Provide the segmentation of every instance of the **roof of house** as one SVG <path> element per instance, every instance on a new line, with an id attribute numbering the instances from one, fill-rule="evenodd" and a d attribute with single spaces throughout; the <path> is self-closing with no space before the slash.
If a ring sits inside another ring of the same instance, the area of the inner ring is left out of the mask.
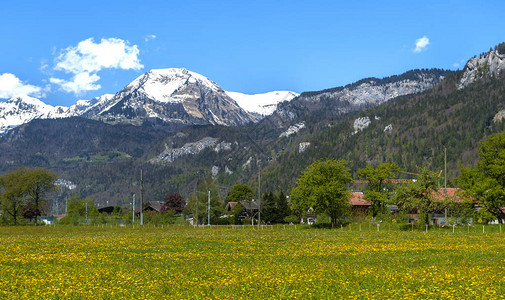
<path id="1" fill-rule="evenodd" d="M 98 212 L 101 213 L 109 213 L 109 214 L 113 212 L 114 208 L 114 206 L 112 205 L 109 205 L 105 206 L 97 207 Z"/>
<path id="2" fill-rule="evenodd" d="M 145 207 L 145 209 L 149 209 L 150 208 L 155 211 L 160 212 L 162 211 L 163 202 L 161 201 L 148 201 Z"/>
<path id="3" fill-rule="evenodd" d="M 362 192 L 352 192 L 350 197 L 349 200 L 352 206 L 370 206 L 371 204 L 370 202 L 364 199 L 364 193 Z"/>
<path id="4" fill-rule="evenodd" d="M 251 201 L 243 200 L 239 202 L 248 210 L 258 210 L 259 208 L 258 202 L 254 201 Z"/>
<path id="5" fill-rule="evenodd" d="M 463 190 L 459 188 L 440 188 L 432 191 L 433 200 L 437 201 L 441 201 L 447 199 L 445 198 L 450 198 L 454 199 L 454 201 L 458 203 L 462 203 L 463 201 L 462 197 L 461 196 L 463 192 Z"/>
<path id="6" fill-rule="evenodd" d="M 225 209 L 227 210 L 225 211 L 230 211 L 236 206 L 238 202 L 234 202 L 230 201 L 231 202 L 228 202 Z"/>

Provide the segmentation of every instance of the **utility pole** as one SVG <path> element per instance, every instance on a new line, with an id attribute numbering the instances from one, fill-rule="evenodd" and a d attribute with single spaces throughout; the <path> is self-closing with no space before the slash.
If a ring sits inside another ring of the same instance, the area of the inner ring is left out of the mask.
<path id="1" fill-rule="evenodd" d="M 210 189 L 208 192 L 208 224 L 210 227 L 210 199 L 211 201 L 210 194 Z"/>
<path id="2" fill-rule="evenodd" d="M 143 194 L 144 191 L 143 186 L 143 170 L 141 169 L 140 187 L 140 196 L 141 200 L 140 207 L 140 225 L 143 225 L 143 205 L 144 207 Z"/>
<path id="3" fill-rule="evenodd" d="M 85 202 L 85 216 L 86 222 L 88 219 L 88 204 L 89 203 Z"/>
<path id="4" fill-rule="evenodd" d="M 196 214 L 194 219 L 195 219 L 194 223 L 197 227 L 198 225 L 198 197 L 199 197 L 197 193 L 196 195 Z"/>
<path id="5" fill-rule="evenodd" d="M 444 145 L 444 190 L 445 196 L 447 199 L 447 157 L 446 148 Z M 447 209 L 446 207 L 444 211 L 445 217 L 444 215 L 446 223 L 447 221 Z"/>
<path id="6" fill-rule="evenodd" d="M 262 162 L 258 161 L 258 227 L 260 227 L 261 221 L 261 163 Z"/>
<path id="7" fill-rule="evenodd" d="M 444 187 L 446 191 L 447 194 L 447 192 L 447 162 L 447 155 L 446 148 L 444 145 Z"/>
<path id="8" fill-rule="evenodd" d="M 132 207 L 132 224 L 134 224 L 135 220 L 135 193 L 133 194 Z"/>

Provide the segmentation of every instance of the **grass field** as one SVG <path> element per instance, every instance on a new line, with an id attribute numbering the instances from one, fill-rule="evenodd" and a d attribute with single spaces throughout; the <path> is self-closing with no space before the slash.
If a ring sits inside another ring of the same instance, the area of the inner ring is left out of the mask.
<path id="1" fill-rule="evenodd" d="M 0 299 L 159 299 L 163 298 L 174 299 L 333 299 L 346 298 L 369 299 L 399 298 L 406 299 L 496 299 L 505 296 L 505 233 L 461 230 L 454 233 L 450 230 L 425 232 L 373 231 L 315 229 L 290 226 L 271 227 L 262 229 L 221 227 L 199 228 L 180 226 L 150 228 L 112 227 L 47 227 L 0 227 Z"/>

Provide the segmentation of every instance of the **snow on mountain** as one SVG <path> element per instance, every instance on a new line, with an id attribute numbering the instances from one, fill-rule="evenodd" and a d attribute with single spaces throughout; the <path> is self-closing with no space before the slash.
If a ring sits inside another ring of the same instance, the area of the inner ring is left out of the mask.
<path id="1" fill-rule="evenodd" d="M 44 119 L 51 118 L 65 117 L 66 109 L 67 108 L 59 106 L 55 107 L 44 103 L 38 99 L 24 95 L 22 96 L 16 96 L 5 102 L 0 102 L 0 136 L 1 136 L 11 129 L 25 123 L 38 118 Z"/>
<path id="2" fill-rule="evenodd" d="M 240 93 L 224 91 L 220 86 L 203 75 L 181 68 L 169 68 L 165 69 L 154 69 L 147 72 L 138 77 L 116 94 L 108 94 L 88 100 L 80 100 L 70 107 L 48 105 L 37 99 L 25 96 L 13 98 L 6 102 L 0 102 L 0 136 L 4 134 L 10 129 L 38 118 L 61 118 L 77 116 L 105 121 L 112 123 L 126 123 L 141 124 L 145 119 L 156 118 L 172 123 L 189 124 L 240 125 L 257 121 L 263 117 L 272 114 L 276 109 L 278 103 L 296 98 L 299 94 L 289 91 L 276 91 L 262 94 L 250 95 Z"/>
<path id="3" fill-rule="evenodd" d="M 216 92 L 220 91 L 221 89 L 218 85 L 207 78 L 197 73 L 189 71 L 185 69 L 173 68 L 166 69 L 154 69 L 142 75 L 129 84 L 125 89 L 136 90 L 143 93 L 147 97 L 161 102 L 174 103 L 183 103 L 186 95 L 181 95 L 177 93 L 183 87 L 190 84 L 199 84 Z"/>
<path id="4" fill-rule="evenodd" d="M 95 97 L 90 100 L 79 100 L 73 105 L 68 108 L 68 112 L 67 113 L 72 116 L 83 116 L 91 110 L 108 104 L 114 96 L 114 94 L 104 94 L 104 95 L 97 97 Z"/>
<path id="5" fill-rule="evenodd" d="M 215 83 L 203 76 L 185 69 L 170 68 L 168 69 L 154 69 L 140 76 L 115 95 L 112 99 L 103 105 L 97 106 L 87 112 L 87 117 L 110 120 L 114 122 L 125 122 L 138 123 L 147 118 L 158 118 L 166 122 L 174 122 L 188 124 L 242 125 L 257 119 L 245 111 Z"/>
<path id="6" fill-rule="evenodd" d="M 102 96 L 94 98 L 91 100 L 80 100 L 75 104 L 69 107 L 61 106 L 52 106 L 45 103 L 38 99 L 24 95 L 11 98 L 11 99 L 5 102 L 0 102 L 0 136 L 4 135 L 9 130 L 25 123 L 27 123 L 34 119 L 49 119 L 64 118 L 76 116 L 80 116 L 93 107 L 99 104 L 110 100 L 114 95 L 107 94 Z"/>
<path id="7" fill-rule="evenodd" d="M 235 100 L 238 104 L 241 107 L 248 112 L 258 114 L 264 116 L 271 115 L 276 109 L 279 102 L 289 101 L 298 96 L 300 94 L 290 91 L 277 91 L 269 92 L 261 94 L 242 94 L 244 93 L 226 91 L 226 94 Z"/>

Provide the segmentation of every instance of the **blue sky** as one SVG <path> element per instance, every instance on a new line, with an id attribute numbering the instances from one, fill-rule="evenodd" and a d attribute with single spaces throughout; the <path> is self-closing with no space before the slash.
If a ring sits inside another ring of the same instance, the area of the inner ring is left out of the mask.
<path id="1" fill-rule="evenodd" d="M 14 94 L 25 93 L 39 98 L 50 105 L 70 105 L 79 99 L 87 99 L 107 93 L 115 93 L 144 72 L 154 68 L 183 67 L 208 77 L 226 90 L 253 94 L 275 90 L 310 91 L 344 85 L 366 77 L 382 77 L 399 74 L 414 68 L 462 68 L 468 59 L 505 40 L 505 1 L 499 1 L 267 1 L 105 1 L 43 1 L 3 0 L 0 10 L 0 100 L 4 101 Z"/>

